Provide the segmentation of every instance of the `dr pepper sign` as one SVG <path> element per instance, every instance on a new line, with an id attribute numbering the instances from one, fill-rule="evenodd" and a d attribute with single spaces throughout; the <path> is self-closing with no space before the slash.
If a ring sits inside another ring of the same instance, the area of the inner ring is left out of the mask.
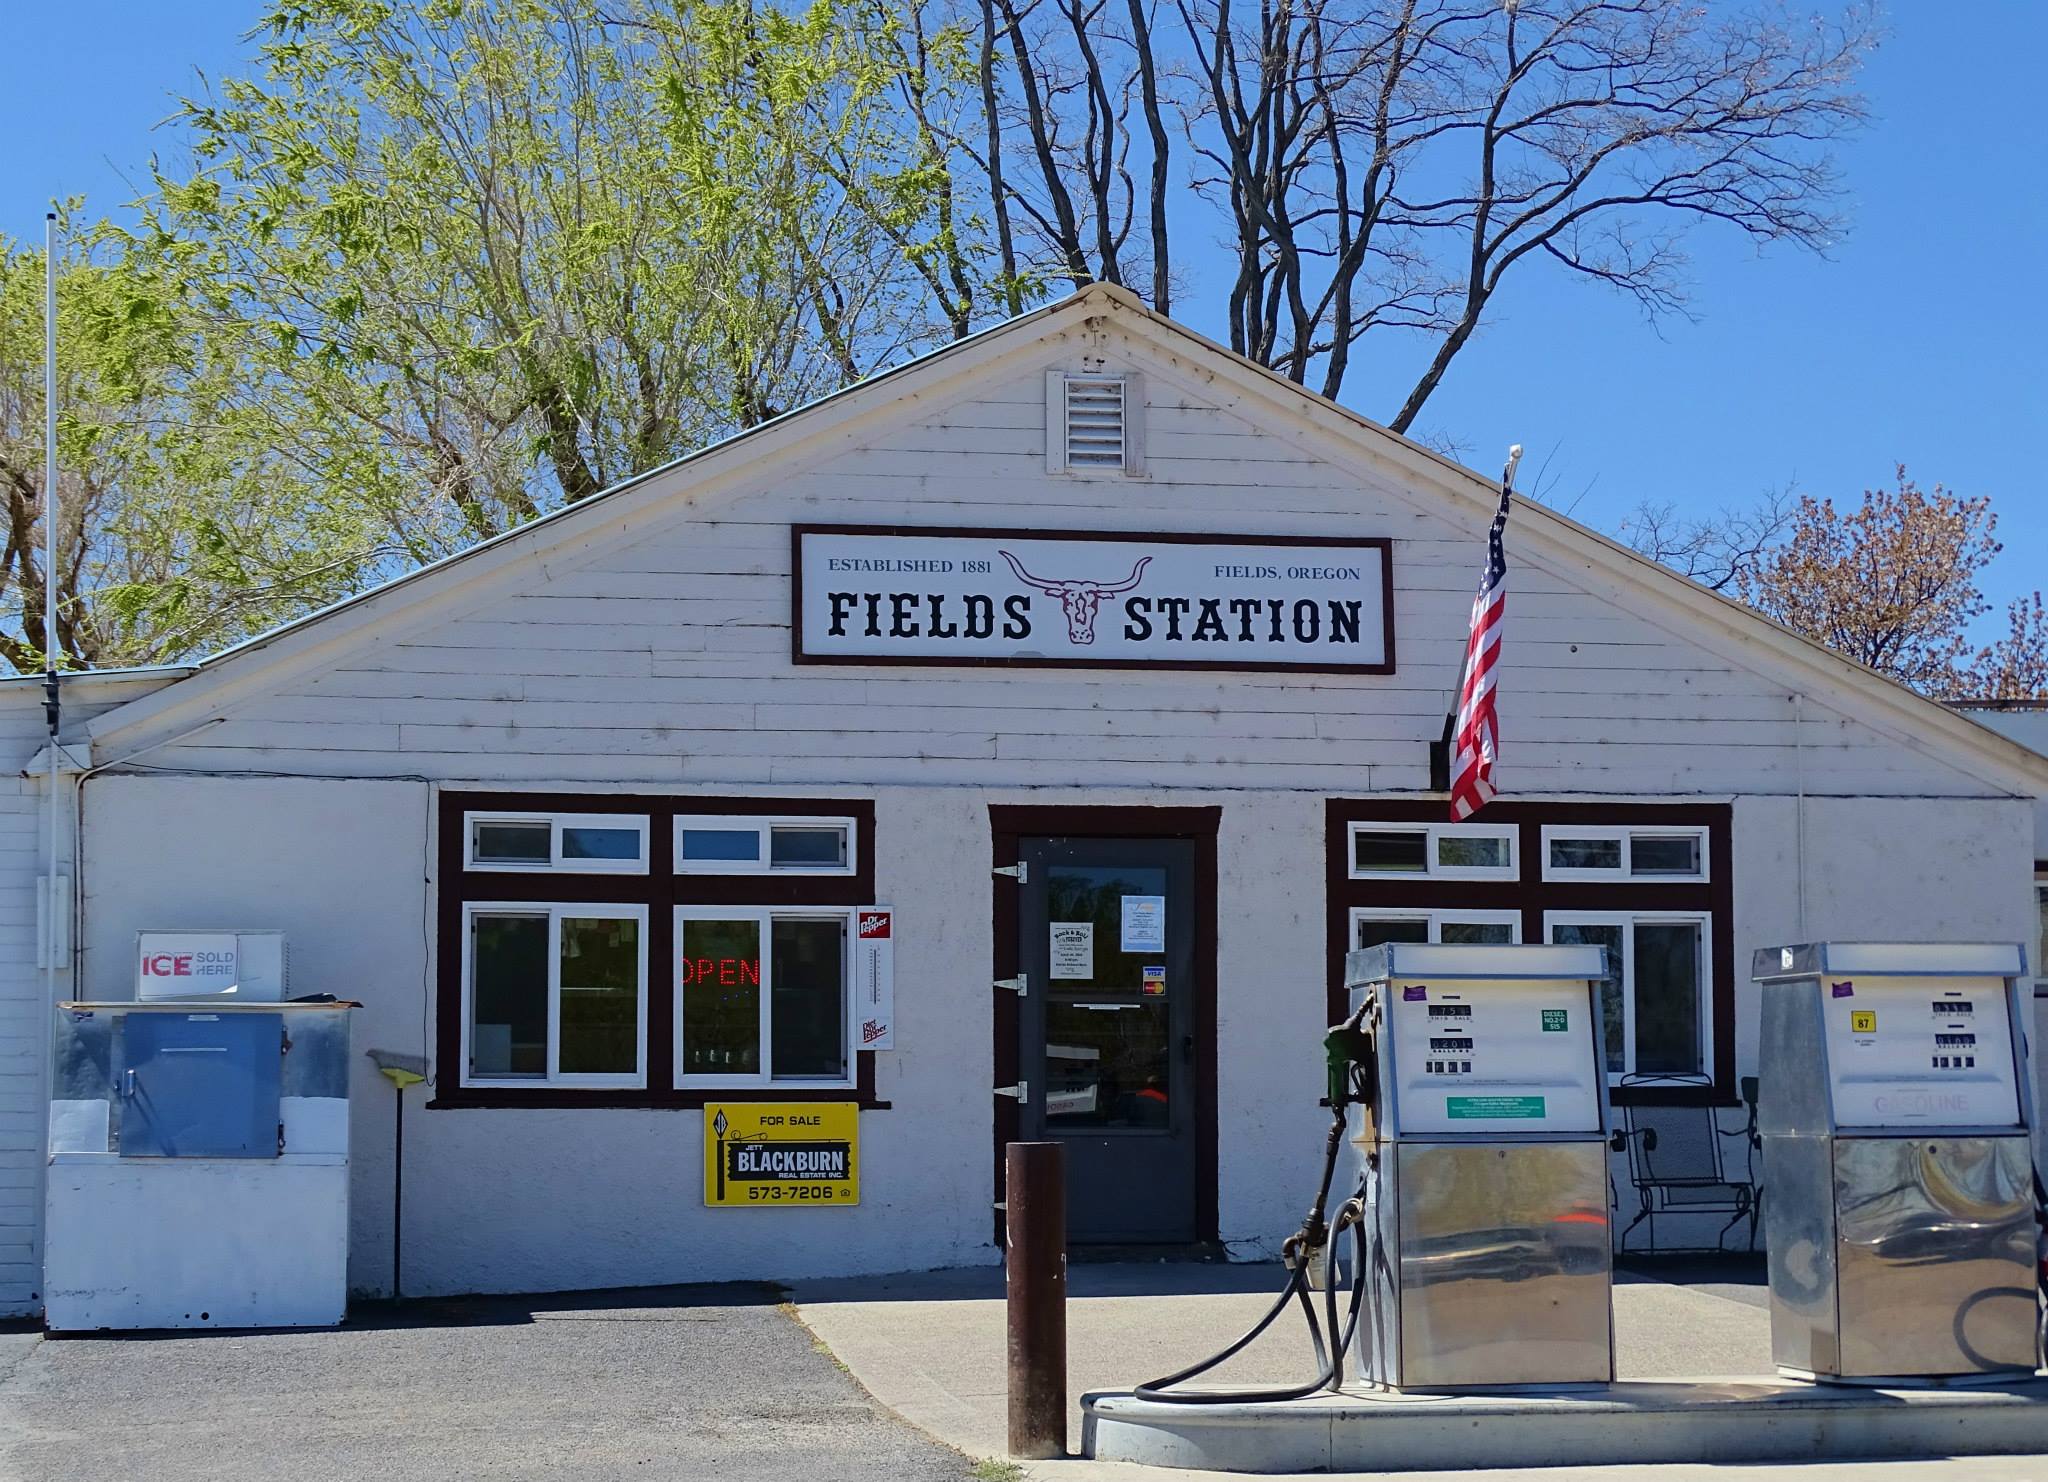
<path id="1" fill-rule="evenodd" d="M 856 933 L 853 964 L 855 1011 L 859 1031 L 857 1048 L 868 1050 L 893 1050 L 893 908 L 876 906 L 859 908 L 856 914 Z"/>

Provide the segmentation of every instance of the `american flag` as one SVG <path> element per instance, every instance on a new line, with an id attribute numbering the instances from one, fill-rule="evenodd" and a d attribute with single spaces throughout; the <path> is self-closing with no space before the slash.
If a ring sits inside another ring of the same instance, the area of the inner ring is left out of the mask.
<path id="1" fill-rule="evenodd" d="M 1496 673 L 1504 621 L 1505 578 L 1504 533 L 1510 509 L 1512 478 L 1522 448 L 1516 444 L 1503 471 L 1500 504 L 1489 531 L 1487 563 L 1472 608 L 1459 706 L 1454 730 L 1450 796 L 1452 820 L 1461 821 L 1471 816 L 1497 794 L 1491 776 L 1497 753 Z"/>

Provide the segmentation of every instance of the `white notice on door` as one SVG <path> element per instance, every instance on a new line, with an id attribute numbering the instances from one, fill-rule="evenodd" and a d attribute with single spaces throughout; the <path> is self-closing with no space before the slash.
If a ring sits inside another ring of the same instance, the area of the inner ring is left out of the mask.
<path id="1" fill-rule="evenodd" d="M 1051 922 L 1050 927 L 1051 979 L 1088 980 L 1094 977 L 1093 945 L 1094 924 L 1090 922 Z"/>
<path id="2" fill-rule="evenodd" d="M 1126 895 L 1121 898 L 1121 951 L 1126 952 L 1161 952 L 1165 950 L 1164 896 L 1146 896 Z"/>

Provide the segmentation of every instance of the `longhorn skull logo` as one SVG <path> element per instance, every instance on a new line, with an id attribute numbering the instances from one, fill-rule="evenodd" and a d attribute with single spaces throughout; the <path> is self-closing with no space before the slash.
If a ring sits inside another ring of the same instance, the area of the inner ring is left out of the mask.
<path id="1" fill-rule="evenodd" d="M 1076 645 L 1091 645 L 1095 638 L 1094 624 L 1103 597 L 1133 590 L 1139 583 L 1144 569 L 1152 559 L 1149 555 L 1139 559 L 1129 577 L 1118 584 L 1084 580 L 1048 580 L 1035 577 L 1025 569 L 1014 555 L 1006 550 L 999 550 L 1018 578 L 1026 584 L 1058 598 L 1067 622 L 1069 641 Z"/>

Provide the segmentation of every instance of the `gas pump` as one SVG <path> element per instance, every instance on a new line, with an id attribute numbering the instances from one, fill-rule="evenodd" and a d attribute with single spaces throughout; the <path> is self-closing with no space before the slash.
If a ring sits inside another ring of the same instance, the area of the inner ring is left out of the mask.
<path id="1" fill-rule="evenodd" d="M 2031 1373 L 2037 1362 L 2036 1186 L 2030 1150 L 2033 1117 L 2020 992 L 2025 953 L 2011 944 L 1818 943 L 1758 951 L 1752 971 L 1762 990 L 1760 1104 L 1774 1363 L 1789 1376 L 1848 1383 L 1967 1376 L 1989 1380 Z"/>
<path id="2" fill-rule="evenodd" d="M 1353 1008 L 1377 1039 L 1376 1096 L 1350 1111 L 1347 1174 L 1361 1189 L 1371 1342 L 1361 1357 L 1369 1376 L 1397 1390 L 1453 1390 L 1610 1383 L 1614 1378 L 1608 1164 L 1609 1134 L 1599 982 L 1605 976 L 1604 949 L 1596 946 L 1388 944 L 1349 954 L 1346 974 Z"/>
<path id="3" fill-rule="evenodd" d="M 1346 963 L 1351 1013 L 1325 1037 L 1330 1124 L 1320 1184 L 1301 1227 L 1282 1246 L 1289 1281 L 1255 1327 L 1218 1354 L 1133 1390 L 1137 1399 L 1185 1404 L 1224 1404 L 1294 1399 L 1343 1386 L 1346 1353 L 1360 1340 L 1365 1379 L 1398 1390 L 1546 1387 L 1611 1382 L 1614 1374 L 1607 1180 L 1608 1125 L 1598 984 L 1606 974 L 1600 947 L 1394 944 L 1352 953 Z M 1296 1387 L 1242 1391 L 1179 1389 L 1245 1349 L 1292 1305 L 1298 1303 L 1308 1326 L 1318 1377 Z M 1330 1209 L 1332 1183 L 1349 1195 Z"/>

